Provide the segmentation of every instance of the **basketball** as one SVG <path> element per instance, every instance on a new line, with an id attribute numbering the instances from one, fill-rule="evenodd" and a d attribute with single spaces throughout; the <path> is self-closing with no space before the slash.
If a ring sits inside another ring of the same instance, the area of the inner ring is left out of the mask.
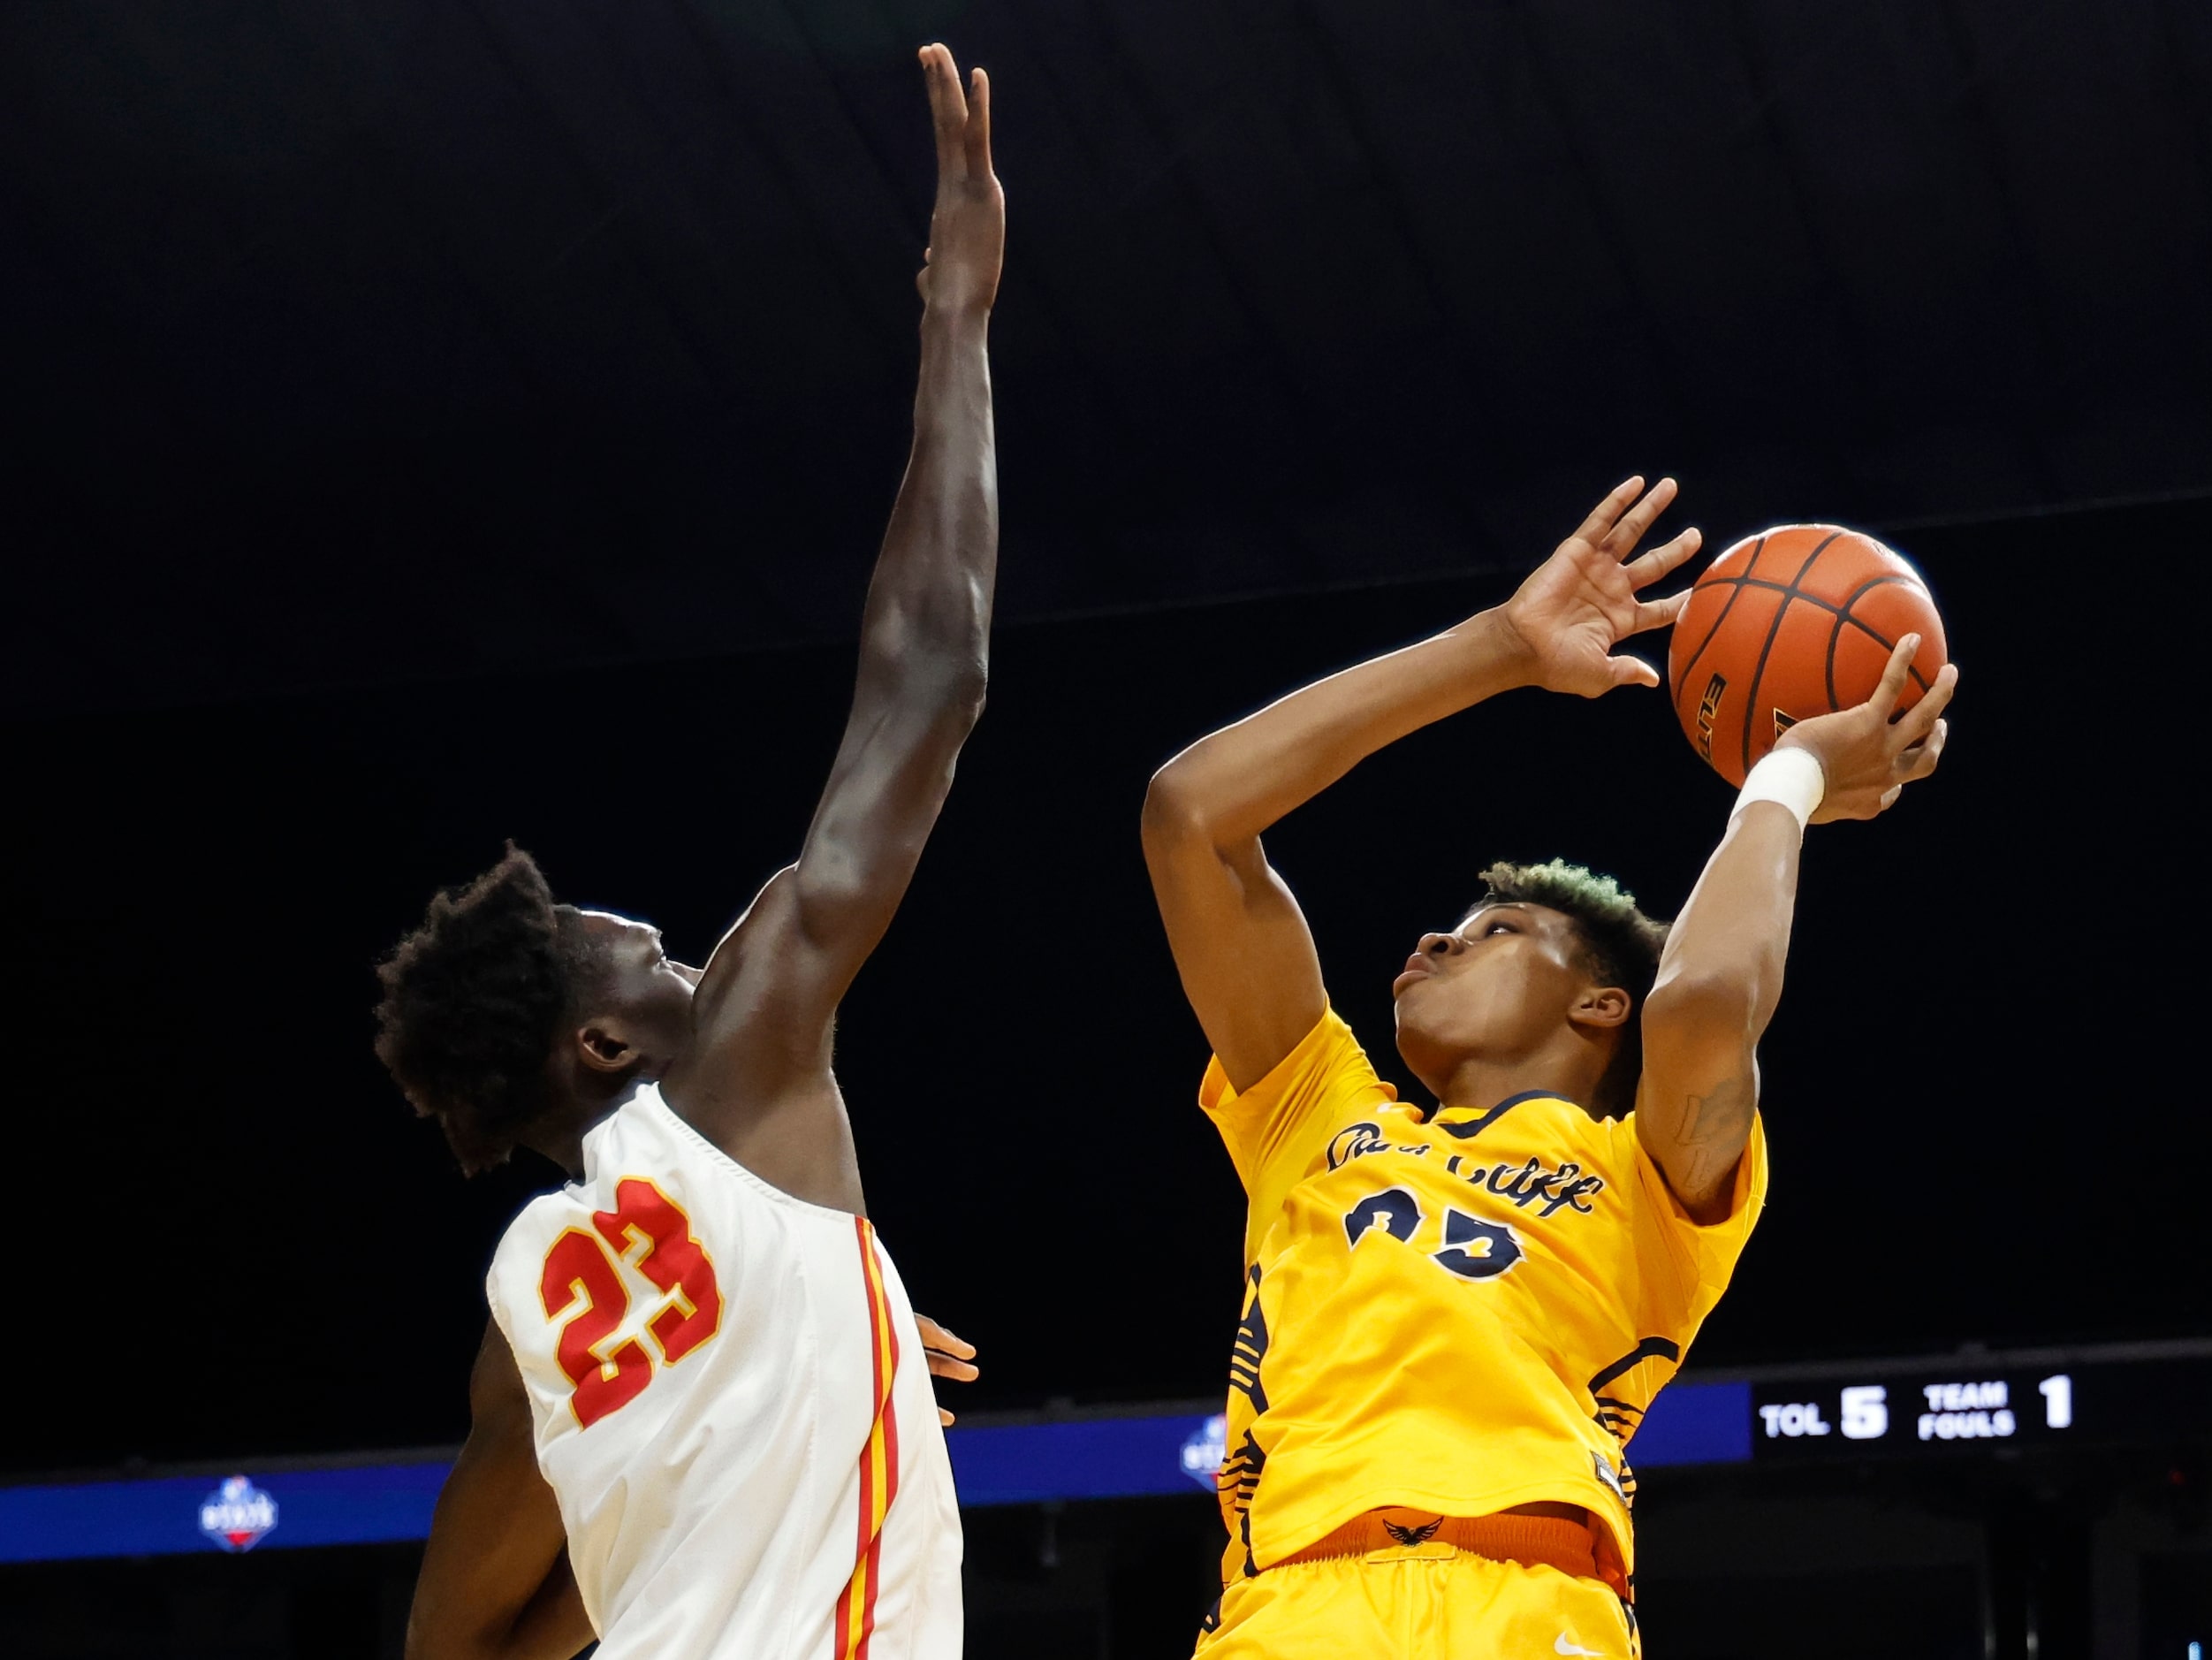
<path id="1" fill-rule="evenodd" d="M 1796 721 L 1860 704 L 1873 694 L 1896 642 L 1910 632 L 1921 636 L 1898 711 L 1916 704 L 1948 659 L 1942 623 L 1927 584 L 1908 560 L 1871 537 L 1831 524 L 1780 526 L 1732 545 L 1700 575 L 1674 628 L 1669 656 L 1669 684 L 1677 719 L 1692 745 L 1729 782 L 1740 787 L 1750 769 Z"/>

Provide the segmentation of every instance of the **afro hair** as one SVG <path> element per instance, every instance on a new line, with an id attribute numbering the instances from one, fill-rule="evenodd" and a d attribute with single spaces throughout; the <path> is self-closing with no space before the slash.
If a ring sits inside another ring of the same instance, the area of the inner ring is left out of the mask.
<path id="1" fill-rule="evenodd" d="M 472 1175 L 505 1161 L 522 1131 L 551 1106 L 546 1068 L 555 1037 L 594 964 L 576 911 L 554 902 L 544 876 L 530 855 L 508 843 L 504 858 L 471 882 L 433 897 L 422 924 L 406 936 L 377 970 L 383 990 L 375 1049 L 419 1116 L 437 1118 L 464 1171 Z"/>

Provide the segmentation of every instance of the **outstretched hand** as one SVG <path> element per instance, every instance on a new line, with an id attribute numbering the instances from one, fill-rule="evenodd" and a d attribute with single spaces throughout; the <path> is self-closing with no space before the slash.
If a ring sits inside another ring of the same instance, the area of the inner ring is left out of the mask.
<path id="1" fill-rule="evenodd" d="M 988 76 L 980 67 L 972 70 L 965 93 L 953 57 L 943 44 L 931 44 L 919 52 L 933 118 L 939 177 L 924 265 L 916 281 L 926 305 L 950 313 L 988 313 L 1000 280 L 1004 240 L 1004 195 L 993 171 L 990 144 L 990 91 Z"/>
<path id="2" fill-rule="evenodd" d="M 1942 718 L 1958 680 L 1956 666 L 1945 665 L 1919 701 L 1900 717 L 1895 712 L 1921 637 L 1910 633 L 1897 642 L 1873 697 L 1854 707 L 1798 721 L 1785 733 L 1775 748 L 1800 748 L 1811 752 L 1822 766 L 1826 789 L 1811 821 L 1817 824 L 1848 819 L 1870 819 L 1897 803 L 1905 785 L 1934 773 L 1947 739 L 1948 725 Z"/>
<path id="3" fill-rule="evenodd" d="M 1658 686 L 1658 673 L 1636 657 L 1612 655 L 1615 644 L 1629 636 L 1669 625 L 1687 602 L 1687 590 L 1661 600 L 1641 600 L 1638 594 L 1692 557 L 1701 544 L 1701 533 L 1692 527 L 1641 557 L 1630 558 L 1644 533 L 1677 492 L 1674 479 L 1664 478 L 1646 494 L 1642 476 L 1632 476 L 1613 491 L 1568 539 L 1525 580 L 1501 613 L 1529 659 L 1528 680 L 1548 689 L 1594 697 L 1622 685 Z"/>
<path id="4" fill-rule="evenodd" d="M 976 1348 L 929 1317 L 917 1313 L 915 1316 L 930 1372 L 935 1376 L 962 1382 L 972 1381 L 980 1374 L 973 1362 Z M 939 1412 L 940 1425 L 948 1427 L 954 1422 L 954 1414 L 940 1406 Z"/>

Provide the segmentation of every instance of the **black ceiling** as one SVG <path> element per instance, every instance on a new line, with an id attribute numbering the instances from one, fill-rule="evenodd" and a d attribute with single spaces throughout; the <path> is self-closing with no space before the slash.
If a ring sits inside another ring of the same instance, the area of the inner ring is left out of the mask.
<path id="1" fill-rule="evenodd" d="M 7 300 L 14 483 L 4 492 L 14 610 L 0 704 L 25 709 L 724 651 L 847 633 L 901 454 L 930 158 L 912 46 L 937 35 L 992 70 L 1012 239 L 995 342 L 1010 616 L 1387 579 L 1531 558 L 1630 468 L 1679 472 L 1698 520 L 1723 537 L 1772 517 L 1845 517 L 1880 525 L 2212 487 L 2212 10 L 2185 0 L 1748 0 L 1678 6 L 1410 0 L 403 0 L 375 9 L 330 0 L 78 1 L 8 8 L 0 28 L 0 293 Z"/>

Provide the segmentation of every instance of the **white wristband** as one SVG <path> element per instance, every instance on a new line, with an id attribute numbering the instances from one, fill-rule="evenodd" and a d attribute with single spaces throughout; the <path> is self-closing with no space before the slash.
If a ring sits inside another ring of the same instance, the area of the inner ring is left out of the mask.
<path id="1" fill-rule="evenodd" d="M 1818 758 L 1802 748 L 1777 749 L 1760 759 L 1751 771 L 1730 814 L 1731 819 L 1752 802 L 1775 802 L 1789 810 L 1798 821 L 1801 834 L 1825 796 L 1825 775 Z"/>

